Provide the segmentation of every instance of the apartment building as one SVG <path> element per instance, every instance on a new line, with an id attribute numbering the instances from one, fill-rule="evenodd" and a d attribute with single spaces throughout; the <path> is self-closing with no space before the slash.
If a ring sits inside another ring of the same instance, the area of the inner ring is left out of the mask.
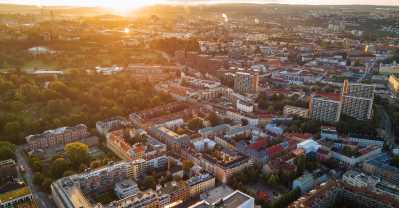
<path id="1" fill-rule="evenodd" d="M 192 149 L 188 149 L 182 152 L 182 153 L 185 158 L 193 161 L 197 165 L 201 167 L 206 171 L 214 175 L 217 179 L 223 183 L 227 183 L 230 177 L 234 174 L 242 170 L 247 167 L 253 166 L 253 161 L 249 157 L 238 152 L 234 150 L 222 149 L 224 150 L 218 150 L 218 153 L 222 159 L 216 158 L 209 154 L 205 153 L 199 153 Z"/>
<path id="2" fill-rule="evenodd" d="M 107 205 L 99 207 L 97 208 L 158 208 L 160 207 L 160 203 L 159 198 L 157 194 L 154 190 L 148 189 L 150 190 L 143 191 L 133 196 L 128 197 L 120 200 L 114 201 Z"/>
<path id="3" fill-rule="evenodd" d="M 219 198 L 216 203 L 210 204 L 208 201 L 204 200 L 197 203 L 189 207 L 190 208 L 204 208 L 221 207 L 232 208 L 230 207 L 241 208 L 254 208 L 255 206 L 255 199 L 252 197 L 238 190 L 237 190 L 232 193 L 222 198 Z"/>
<path id="4" fill-rule="evenodd" d="M 347 184 L 355 187 L 362 188 L 367 188 L 371 190 L 371 191 L 375 193 L 385 195 L 394 198 L 398 199 L 398 195 L 399 191 L 398 184 L 391 184 L 387 182 L 382 180 L 378 177 L 364 174 L 364 173 L 354 170 L 349 170 L 343 174 L 342 180 Z"/>
<path id="5" fill-rule="evenodd" d="M 97 132 L 101 135 L 106 136 L 106 135 L 109 131 L 121 129 L 122 128 L 129 125 L 130 124 L 129 120 L 121 116 L 117 116 L 115 117 L 109 118 L 102 121 L 98 121 L 96 122 L 96 126 Z"/>
<path id="6" fill-rule="evenodd" d="M 292 208 L 301 208 L 305 207 L 316 208 L 328 208 L 333 206 L 337 202 L 344 201 L 348 201 L 355 205 L 359 207 L 373 208 L 377 207 L 388 208 L 398 207 L 398 201 L 391 198 L 383 195 L 377 194 L 368 189 L 364 188 L 359 188 L 350 186 L 342 182 L 338 181 L 331 180 L 321 184 L 317 187 L 311 191 L 305 194 L 287 207 Z"/>
<path id="7" fill-rule="evenodd" d="M 120 158 L 127 161 L 132 161 L 132 164 L 129 170 L 129 175 L 137 178 L 143 175 L 146 170 L 151 169 L 155 169 L 167 166 L 168 158 L 166 154 L 167 149 L 166 145 L 153 138 L 145 133 L 141 135 L 146 139 L 146 143 L 139 143 L 131 145 L 125 140 L 124 135 L 125 130 L 121 129 L 121 130 L 114 131 L 107 134 L 106 141 L 106 146 Z"/>
<path id="8" fill-rule="evenodd" d="M 0 182 L 2 182 L 7 180 L 11 177 L 16 177 L 18 174 L 17 169 L 17 165 L 15 161 L 16 160 L 11 159 L 7 159 L 7 160 L 0 161 Z"/>
<path id="9" fill-rule="evenodd" d="M 372 109 L 373 105 L 375 85 L 371 85 L 355 83 L 350 83 L 346 79 L 343 84 L 342 93 L 342 113 L 349 116 L 359 120 L 367 120 L 372 118 Z"/>
<path id="10" fill-rule="evenodd" d="M 144 131 L 137 136 L 143 137 L 146 141 L 143 143 L 129 144 L 126 137 L 131 137 L 131 131 L 126 129 L 121 129 L 108 133 L 106 137 L 106 143 L 107 147 L 111 150 L 118 156 L 122 159 L 127 160 L 134 160 L 143 159 L 150 160 L 165 155 L 167 149 L 166 145 L 151 137 Z"/>
<path id="11" fill-rule="evenodd" d="M 188 184 L 189 188 L 190 197 L 193 197 L 198 195 L 204 192 L 205 191 L 210 190 L 210 189 L 215 187 L 215 177 L 210 174 L 207 173 L 192 177 L 185 182 Z"/>
<path id="12" fill-rule="evenodd" d="M 130 177 L 129 170 L 133 166 L 134 162 L 123 161 L 121 162 L 115 163 L 93 170 L 65 177 L 57 180 L 51 184 L 51 188 L 52 196 L 58 208 L 75 208 L 79 207 L 92 208 L 114 208 L 121 207 L 140 208 L 144 207 L 149 208 L 159 208 L 159 199 L 157 193 L 151 190 L 143 191 L 138 191 L 137 187 L 133 184 L 127 184 L 126 180 Z M 121 199 L 117 200 L 105 205 L 99 204 L 92 204 L 91 200 L 86 197 L 94 193 L 100 193 L 114 189 L 112 188 L 115 187 L 120 193 Z"/>
<path id="13" fill-rule="evenodd" d="M 183 181 L 172 181 L 167 183 L 162 186 L 158 186 L 157 188 L 157 192 L 160 200 L 160 207 L 174 207 L 182 203 L 188 199 L 189 197 L 189 188 L 185 182 Z"/>
<path id="14" fill-rule="evenodd" d="M 237 72 L 235 73 L 234 86 L 234 91 L 237 92 L 242 93 L 240 94 L 254 93 L 258 92 L 258 86 L 259 78 L 258 74 L 253 74 L 245 72 Z"/>
<path id="15" fill-rule="evenodd" d="M 131 155 L 130 157 L 129 151 L 131 150 L 131 146 L 127 141 L 126 142 L 124 137 L 126 133 L 126 129 L 122 129 L 110 132 L 106 135 L 106 144 L 107 148 L 111 150 L 113 152 L 120 158 L 124 160 L 132 160 Z"/>
<path id="16" fill-rule="evenodd" d="M 339 139 L 338 134 L 336 128 L 337 127 L 331 126 L 321 126 L 320 135 L 321 139 L 336 140 L 338 140 Z"/>
<path id="17" fill-rule="evenodd" d="M 308 118 L 309 116 L 309 109 L 305 108 L 299 107 L 289 105 L 285 105 L 283 109 L 283 114 L 286 116 L 297 116 L 303 118 Z"/>
<path id="18" fill-rule="evenodd" d="M 294 189 L 299 188 L 302 194 L 303 194 L 309 191 L 319 184 L 328 180 L 328 176 L 320 171 L 316 171 L 315 173 L 306 173 L 301 176 L 293 181 L 292 184 L 292 189 Z"/>
<path id="19" fill-rule="evenodd" d="M 125 162 L 120 162 L 114 164 L 96 169 L 92 171 L 81 173 L 83 174 L 77 174 L 59 179 L 51 184 L 51 188 L 52 196 L 58 208 L 71 208 L 82 207 L 89 208 L 94 207 L 86 197 L 85 194 L 92 192 L 96 192 L 100 193 L 113 187 L 115 183 L 122 181 L 127 178 L 127 175 L 129 163 Z"/>
<path id="20" fill-rule="evenodd" d="M 310 117 L 315 120 L 318 120 L 323 122 L 332 123 L 339 121 L 342 107 L 342 104 L 340 99 L 340 95 L 336 94 L 323 94 L 319 93 L 321 94 L 316 94 L 312 96 L 311 101 L 309 107 L 310 113 Z"/>
<path id="21" fill-rule="evenodd" d="M 363 162 L 362 167 L 363 171 L 370 174 L 380 177 L 389 182 L 394 184 L 398 184 L 399 182 L 399 168 L 391 164 L 391 156 L 386 153 L 382 153 L 380 154 L 375 156 Z"/>
<path id="22" fill-rule="evenodd" d="M 355 156 L 351 156 L 351 157 L 346 155 L 341 152 L 331 150 L 332 156 L 335 159 L 345 166 L 352 167 L 357 164 L 374 157 L 382 152 L 382 147 L 378 145 L 373 145 L 365 147 L 359 150 L 359 154 Z"/>
<path id="23" fill-rule="evenodd" d="M 82 124 L 77 125 L 72 127 L 62 127 L 55 129 L 44 131 L 43 133 L 32 135 L 25 137 L 28 144 L 30 150 L 36 151 L 40 149 L 43 149 L 58 145 L 65 145 L 65 144 L 77 141 L 81 139 L 87 138 L 90 134 L 86 125 Z"/>
<path id="24" fill-rule="evenodd" d="M 139 191 L 140 191 L 138 186 L 137 183 L 130 179 L 126 179 L 122 181 L 115 184 L 114 188 L 114 192 L 116 196 L 117 196 L 121 199 L 122 198 L 126 198 L 126 197 L 135 195 L 139 193 Z"/>
<path id="25" fill-rule="evenodd" d="M 272 72 L 271 78 L 279 80 L 283 80 L 291 84 L 313 83 L 319 80 L 321 80 L 321 76 L 317 76 L 312 73 L 311 71 L 302 69 L 300 68 L 296 68 L 298 69 L 286 69 L 276 70 Z"/>
<path id="26" fill-rule="evenodd" d="M 157 139 L 161 141 L 166 144 L 168 148 L 178 151 L 181 149 L 182 145 L 186 144 L 188 143 L 190 139 L 188 135 L 184 134 L 180 135 L 173 131 L 169 129 L 162 126 L 160 127 L 154 127 L 149 130 L 150 135 L 154 136 Z"/>
<path id="27" fill-rule="evenodd" d="M 398 76 L 392 75 L 390 75 L 388 79 L 388 83 L 389 87 L 390 88 L 394 95 L 398 96 L 399 92 L 399 81 Z"/>

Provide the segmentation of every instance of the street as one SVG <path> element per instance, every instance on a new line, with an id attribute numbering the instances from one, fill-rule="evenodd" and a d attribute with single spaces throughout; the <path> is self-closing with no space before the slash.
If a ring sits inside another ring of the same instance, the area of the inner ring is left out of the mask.
<path id="1" fill-rule="evenodd" d="M 38 187 L 36 187 L 33 183 L 33 174 L 31 169 L 23 154 L 23 145 L 18 145 L 16 151 L 16 156 L 18 165 L 22 165 L 25 170 L 24 177 L 25 175 L 26 182 L 32 193 L 34 199 L 37 203 L 40 208 L 55 208 L 56 206 L 52 199 L 50 199 L 48 195 L 45 193 L 40 191 Z"/>

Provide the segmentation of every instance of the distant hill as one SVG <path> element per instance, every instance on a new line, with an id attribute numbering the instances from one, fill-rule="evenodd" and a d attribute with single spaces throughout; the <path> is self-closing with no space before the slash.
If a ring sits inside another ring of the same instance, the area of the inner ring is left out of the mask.
<path id="1" fill-rule="evenodd" d="M 242 17 L 255 16 L 261 18 L 270 15 L 298 15 L 302 16 L 303 14 L 318 10 L 319 12 L 328 11 L 341 11 L 361 13 L 364 12 L 372 12 L 379 8 L 383 8 L 398 11 L 398 7 L 388 6 L 358 5 L 298 5 L 276 4 L 263 4 L 241 3 L 223 3 L 219 4 L 169 4 L 148 6 L 138 11 L 132 12 L 130 16 L 148 16 L 155 15 L 162 19 L 175 18 L 187 15 L 216 15 L 225 13 L 229 16 Z"/>
<path id="2" fill-rule="evenodd" d="M 42 14 L 40 13 L 45 12 L 47 13 L 51 11 L 58 15 L 71 16 L 94 16 L 112 14 L 111 10 L 99 7 L 83 7 L 61 6 L 47 6 L 41 7 L 33 5 L 28 5 L 6 4 L 0 4 L 0 14 Z"/>

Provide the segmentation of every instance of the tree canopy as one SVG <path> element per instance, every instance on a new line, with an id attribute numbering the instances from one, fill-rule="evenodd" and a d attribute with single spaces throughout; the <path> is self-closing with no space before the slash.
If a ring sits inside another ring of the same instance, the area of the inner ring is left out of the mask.
<path id="1" fill-rule="evenodd" d="M 15 73 L 0 74 L 0 136 L 0 140 L 10 141 L 11 143 L 18 144 L 24 143 L 24 137 L 31 134 L 37 134 L 49 129 L 57 128 L 63 126 L 71 126 L 81 123 L 87 124 L 89 128 L 94 128 L 96 121 L 118 115 L 125 115 L 148 108 L 157 106 L 172 100 L 170 96 L 164 93 L 159 93 L 155 91 L 150 83 L 145 81 L 141 81 L 133 82 L 130 74 L 117 74 L 110 76 L 95 74 L 89 74 L 81 70 L 71 70 L 63 76 L 56 79 L 49 77 L 45 78 L 23 73 L 19 74 Z"/>
<path id="2" fill-rule="evenodd" d="M 15 149 L 16 149 L 15 145 L 9 142 L 0 141 L 0 161 L 5 160 L 12 158 L 15 158 Z"/>
<path id="3" fill-rule="evenodd" d="M 86 163 L 89 159 L 88 150 L 88 146 L 85 144 L 77 142 L 67 144 L 64 148 L 65 152 L 66 159 L 67 157 L 71 162 L 71 163 L 74 167 L 78 167 L 82 164 Z"/>

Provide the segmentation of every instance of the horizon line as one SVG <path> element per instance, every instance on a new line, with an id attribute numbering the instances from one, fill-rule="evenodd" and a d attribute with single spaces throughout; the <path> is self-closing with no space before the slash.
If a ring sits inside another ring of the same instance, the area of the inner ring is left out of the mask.
<path id="1" fill-rule="evenodd" d="M 160 5 L 164 6 L 169 5 L 173 6 L 190 5 L 196 6 L 197 5 L 209 5 L 244 4 L 251 5 L 251 4 L 274 5 L 302 6 L 372 6 L 395 7 L 399 7 L 399 4 L 372 4 L 366 3 L 364 4 L 360 3 L 338 4 L 330 4 L 332 3 L 327 4 L 321 3 L 322 4 L 306 3 L 299 3 L 281 2 L 253 1 L 231 1 L 229 0 L 215 1 L 197 0 L 193 2 L 184 2 L 181 0 L 172 0 L 170 1 L 166 0 L 166 1 L 155 3 L 151 3 L 147 5 L 141 7 L 148 7 Z M 31 3 L 17 2 L 13 3 L 9 2 L 5 2 L 0 0 L 0 5 L 7 5 L 28 6 L 51 7 L 80 7 L 93 8 L 97 8 L 112 9 L 104 5 L 84 4 L 80 5 L 75 3 L 70 4 L 60 3 L 61 4 L 55 3 L 43 3 L 37 4 Z M 400 3 L 397 0 L 396 3 Z"/>

